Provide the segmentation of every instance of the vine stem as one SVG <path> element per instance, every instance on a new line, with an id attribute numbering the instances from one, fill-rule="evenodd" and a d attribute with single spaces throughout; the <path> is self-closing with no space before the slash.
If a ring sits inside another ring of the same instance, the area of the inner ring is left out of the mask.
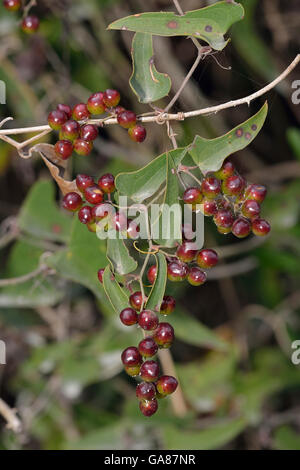
<path id="1" fill-rule="evenodd" d="M 262 96 L 274 88 L 290 74 L 300 62 L 300 55 L 299 53 L 286 69 L 275 79 L 267 85 L 259 90 L 245 97 L 236 100 L 232 100 L 222 104 L 192 111 L 184 112 L 180 112 L 172 114 L 163 112 L 157 112 L 153 115 L 147 116 L 141 116 L 138 120 L 143 123 L 152 122 L 156 122 L 159 124 L 169 121 L 182 121 L 188 118 L 206 115 L 215 114 L 222 110 L 235 107 L 246 103 L 249 106 L 252 101 Z M 42 133 L 46 131 L 50 133 L 51 129 L 47 124 L 42 126 L 37 126 L 12 129 L 0 129 L 0 139 L 4 140 L 16 147 L 24 146 L 24 143 L 21 144 L 7 137 L 9 135 L 15 135 L 25 133 L 37 132 Z M 85 122 L 100 126 L 113 125 L 118 124 L 117 118 L 105 118 L 103 119 L 90 119 Z M 0 123 L 0 127 L 4 124 L 4 122 Z M 35 137 L 40 138 L 41 134 Z"/>

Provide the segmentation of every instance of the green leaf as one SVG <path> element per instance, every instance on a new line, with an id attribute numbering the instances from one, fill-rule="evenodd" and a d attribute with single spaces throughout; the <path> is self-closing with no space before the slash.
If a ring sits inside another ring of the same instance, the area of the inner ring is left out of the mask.
<path id="1" fill-rule="evenodd" d="M 194 161 L 199 167 L 203 174 L 210 172 L 219 170 L 226 158 L 233 153 L 243 149 L 251 143 L 258 134 L 262 127 L 267 115 L 268 107 L 267 102 L 262 106 L 259 112 L 243 123 L 236 127 L 226 134 L 220 137 L 213 139 L 206 139 L 196 135 L 194 142 L 190 147 L 189 152 Z"/>
<path id="2" fill-rule="evenodd" d="M 49 265 L 55 269 L 61 276 L 83 285 L 92 291 L 100 300 L 104 298 L 104 293 L 97 277 L 97 273 L 99 269 L 104 267 L 107 263 L 105 242 L 98 239 L 95 233 L 89 232 L 85 226 L 79 222 L 78 218 L 74 216 L 71 238 L 67 248 L 61 250 L 51 256 L 46 260 Z"/>
<path id="3" fill-rule="evenodd" d="M 228 41 L 224 40 L 224 35 L 228 30 L 232 24 L 242 19 L 244 15 L 244 9 L 240 4 L 223 1 L 201 9 L 190 11 L 184 15 L 180 16 L 172 12 L 153 12 L 138 14 L 120 19 L 110 24 L 107 29 L 115 29 L 126 30 L 163 36 L 193 36 L 206 42 L 213 48 L 217 50 L 222 50 L 226 45 Z"/>
<path id="4" fill-rule="evenodd" d="M 103 286 L 106 294 L 112 306 L 116 313 L 120 313 L 124 308 L 128 307 L 129 303 L 129 299 L 127 294 L 124 289 L 122 289 L 118 282 L 117 282 L 113 276 L 109 266 L 106 266 L 105 270 L 103 274 Z"/>
<path id="5" fill-rule="evenodd" d="M 280 427 L 275 431 L 274 438 L 274 447 L 279 450 L 300 450 L 300 435 L 296 433 L 292 427 L 287 425 L 285 425 Z"/>
<path id="6" fill-rule="evenodd" d="M 120 193 L 125 194 L 134 201 L 140 203 L 147 199 L 155 194 L 166 179 L 166 175 L 167 153 L 164 153 L 156 158 L 144 167 L 136 171 L 121 173 L 116 177 L 116 186 Z M 181 148 L 170 151 L 169 155 L 173 160 L 176 166 L 180 164 L 187 152 L 187 148 Z"/>
<path id="7" fill-rule="evenodd" d="M 146 307 L 151 310 L 159 311 L 161 303 L 164 297 L 167 279 L 167 263 L 164 255 L 159 252 L 156 256 L 155 254 L 156 259 L 157 275 L 147 300 Z"/>
<path id="8" fill-rule="evenodd" d="M 127 274 L 133 271 L 137 268 L 137 262 L 131 257 L 123 239 L 119 238 L 117 233 L 117 238 L 115 239 L 107 238 L 107 258 L 111 263 L 113 268 L 118 274 L 123 275 Z"/>
<path id="9" fill-rule="evenodd" d="M 294 127 L 287 129 L 287 139 L 290 146 L 295 156 L 299 161 L 300 159 L 300 130 L 297 128 L 292 128 Z"/>
<path id="10" fill-rule="evenodd" d="M 43 181 L 39 181 L 33 186 L 25 200 L 20 212 L 18 220 L 20 229 L 24 232 L 35 237 L 46 240 L 50 240 L 62 242 L 66 242 L 70 236 L 72 219 L 60 210 L 59 210 L 55 201 L 55 187 L 52 181 L 48 180 Z"/>
<path id="11" fill-rule="evenodd" d="M 132 42 L 132 55 L 133 71 L 130 80 L 130 85 L 136 95 L 141 103 L 149 103 L 154 102 L 168 95 L 171 87 L 171 81 L 168 75 L 164 73 L 159 73 L 156 68 L 154 62 L 154 54 L 152 40 L 152 35 L 141 33 L 136 33 Z"/>

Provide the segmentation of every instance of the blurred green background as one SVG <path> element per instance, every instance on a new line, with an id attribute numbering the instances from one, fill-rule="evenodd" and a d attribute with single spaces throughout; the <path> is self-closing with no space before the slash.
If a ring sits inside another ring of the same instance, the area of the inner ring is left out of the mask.
<path id="1" fill-rule="evenodd" d="M 242 241 L 218 235 L 209 220 L 206 229 L 207 246 L 217 246 L 226 258 L 220 270 L 216 269 L 210 281 L 200 288 L 167 285 L 167 293 L 177 295 L 177 307 L 169 321 L 175 326 L 177 340 L 172 350 L 177 371 L 188 405 L 188 413 L 178 417 L 169 399 L 161 401 L 159 412 L 149 420 L 140 415 L 135 398 L 134 383 L 121 369 L 120 354 L 122 348 L 137 342 L 138 333 L 124 330 L 110 310 L 102 288 L 95 277 L 96 270 L 106 264 L 105 249 L 94 236 L 58 208 L 59 194 L 40 158 L 21 160 L 14 148 L 0 141 L 0 278 L 17 277 L 35 270 L 43 253 L 48 252 L 57 274 L 51 276 L 39 275 L 24 283 L 0 287 L 0 338 L 7 344 L 7 365 L 0 365 L 0 397 L 18 410 L 23 426 L 22 433 L 16 434 L 6 428 L 4 420 L 0 419 L 0 449 L 300 449 L 300 366 L 292 363 L 292 342 L 300 337 L 300 128 L 300 106 L 292 103 L 292 81 L 299 78 L 299 67 L 279 87 L 268 94 L 269 113 L 265 126 L 252 145 L 232 158 L 238 168 L 250 181 L 265 184 L 270 192 L 262 213 L 272 224 L 271 236 L 264 242 Z M 105 30 L 111 21 L 133 13 L 174 9 L 171 0 L 75 0 L 40 0 L 35 10 L 41 20 L 40 33 L 26 38 L 19 30 L 17 17 L 0 9 L 0 77 L 7 85 L 7 105 L 0 105 L 0 120 L 12 115 L 15 127 L 44 124 L 48 113 L 59 102 L 75 103 L 86 100 L 91 93 L 111 86 L 121 91 L 123 105 L 138 112 L 148 112 L 150 107 L 139 105 L 128 83 L 131 72 L 130 50 L 132 34 Z M 224 51 L 201 62 L 174 109 L 190 110 L 248 95 L 276 77 L 291 61 L 299 50 L 299 0 L 242 0 L 246 13 L 245 19 L 230 30 L 232 41 Z M 150 123 L 145 144 L 135 145 L 119 126 L 103 129 L 90 158 L 74 157 L 70 174 L 85 172 L 96 176 L 108 171 L 113 173 L 138 168 L 171 146 L 164 127 Z M 189 144 L 196 133 L 208 138 L 221 135 L 256 112 L 264 101 L 264 97 L 250 105 L 225 111 L 217 115 L 191 119 L 174 126 L 180 146 Z M 184 38 L 156 38 L 154 42 L 156 67 L 172 78 L 172 93 L 176 92 L 196 56 L 192 42 Z M 196 0 L 181 0 L 183 10 L 199 8 L 214 2 Z"/>

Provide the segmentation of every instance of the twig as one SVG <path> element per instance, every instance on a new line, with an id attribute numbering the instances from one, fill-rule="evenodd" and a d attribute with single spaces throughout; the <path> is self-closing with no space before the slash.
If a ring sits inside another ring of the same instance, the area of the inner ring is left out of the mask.
<path id="1" fill-rule="evenodd" d="M 23 283 L 34 278 L 43 273 L 48 272 L 53 272 L 53 269 L 46 265 L 42 260 L 48 253 L 44 253 L 41 257 L 41 263 L 39 267 L 34 270 L 33 271 L 21 276 L 12 278 L 4 279 L 0 280 L 0 287 L 2 287 L 14 285 L 18 284 Z"/>
<path id="2" fill-rule="evenodd" d="M 16 433 L 20 433 L 22 429 L 22 424 L 16 413 L 16 410 L 11 408 L 0 398 L 0 413 L 6 421 L 7 423 L 7 427 Z"/>
<path id="3" fill-rule="evenodd" d="M 215 267 L 212 271 L 208 272 L 208 280 L 217 280 L 229 277 L 231 277 L 246 273 L 256 268 L 258 264 L 257 260 L 253 257 L 249 257 L 239 261 L 221 266 Z"/>

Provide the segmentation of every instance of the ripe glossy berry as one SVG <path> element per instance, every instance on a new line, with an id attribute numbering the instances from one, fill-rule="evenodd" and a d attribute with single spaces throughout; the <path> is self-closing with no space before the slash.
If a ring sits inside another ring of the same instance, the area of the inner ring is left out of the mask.
<path id="1" fill-rule="evenodd" d="M 222 209 L 217 212 L 217 213 L 214 217 L 214 221 L 220 233 L 226 234 L 231 232 L 231 228 L 234 221 L 234 219 L 231 210 Z"/>
<path id="2" fill-rule="evenodd" d="M 147 272 L 147 277 L 150 284 L 153 284 L 155 281 L 156 277 L 157 269 L 156 265 L 151 265 Z"/>
<path id="3" fill-rule="evenodd" d="M 246 189 L 245 194 L 247 199 L 251 199 L 261 203 L 263 202 L 265 198 L 267 193 L 267 189 L 264 186 L 255 184 L 250 184 Z"/>
<path id="4" fill-rule="evenodd" d="M 133 346 L 126 348 L 122 353 L 121 357 L 122 363 L 126 366 L 134 366 L 142 364 L 142 358 L 137 348 Z"/>
<path id="5" fill-rule="evenodd" d="M 67 116 L 68 119 L 70 119 L 72 115 L 72 108 L 68 105 L 61 103 L 59 103 L 56 108 L 58 110 L 64 112 Z"/>
<path id="6" fill-rule="evenodd" d="M 68 118 L 65 112 L 61 111 L 56 109 L 56 110 L 51 111 L 48 116 L 48 125 L 54 130 L 60 130 L 62 126 L 68 119 Z"/>
<path id="7" fill-rule="evenodd" d="M 187 263 L 192 261 L 194 260 L 197 253 L 197 249 L 195 248 L 195 244 L 194 242 L 184 241 L 177 249 L 176 254 L 178 258 L 182 261 Z"/>
<path id="8" fill-rule="evenodd" d="M 139 375 L 140 374 L 140 370 L 141 366 L 140 365 L 136 365 L 134 366 L 125 366 L 125 370 L 127 374 L 133 377 L 135 377 Z"/>
<path id="9" fill-rule="evenodd" d="M 33 15 L 29 15 L 23 19 L 21 27 L 24 33 L 31 34 L 37 32 L 38 28 L 39 30 L 40 23 L 39 19 L 37 16 Z"/>
<path id="10" fill-rule="evenodd" d="M 235 170 L 234 164 L 229 161 L 225 161 L 222 166 L 221 169 L 214 173 L 215 177 L 216 177 L 219 179 L 223 180 L 233 175 Z"/>
<path id="11" fill-rule="evenodd" d="M 153 339 L 152 337 L 147 337 L 140 341 L 140 342 L 138 346 L 138 349 L 140 353 L 143 357 L 151 357 L 155 355 L 157 353 L 158 347 L 156 343 Z"/>
<path id="12" fill-rule="evenodd" d="M 78 155 L 83 156 L 88 156 L 92 150 L 93 149 L 93 145 L 92 142 L 81 139 L 76 139 L 74 142 L 74 150 Z"/>
<path id="13" fill-rule="evenodd" d="M 146 130 L 144 126 L 140 125 L 135 125 L 135 126 L 128 129 L 128 134 L 129 136 L 134 142 L 141 143 L 146 139 Z"/>
<path id="14" fill-rule="evenodd" d="M 7 10 L 12 11 L 18 11 L 20 9 L 21 5 L 21 0 L 4 0 L 3 3 L 4 6 Z"/>
<path id="15" fill-rule="evenodd" d="M 119 104 L 120 100 L 120 93 L 116 90 L 111 89 L 107 89 L 104 93 L 103 100 L 106 106 L 110 108 L 112 107 L 116 107 Z"/>
<path id="16" fill-rule="evenodd" d="M 212 199 L 204 199 L 202 203 L 203 205 L 203 212 L 205 216 L 213 216 L 217 213 L 218 209 L 218 206 L 216 201 Z"/>
<path id="17" fill-rule="evenodd" d="M 111 193 L 115 191 L 115 180 L 114 176 L 110 173 L 108 173 L 101 176 L 98 181 L 98 185 L 104 193 Z"/>
<path id="18" fill-rule="evenodd" d="M 240 217 L 234 221 L 232 228 L 232 234 L 239 238 L 244 238 L 248 236 L 250 234 L 251 230 L 251 224 L 246 218 Z"/>
<path id="19" fill-rule="evenodd" d="M 78 218 L 81 223 L 86 224 L 90 223 L 94 221 L 91 208 L 90 206 L 82 206 L 78 213 Z"/>
<path id="20" fill-rule="evenodd" d="M 85 120 L 90 118 L 90 113 L 85 103 L 79 103 L 73 108 L 72 113 L 72 118 L 77 121 Z"/>
<path id="21" fill-rule="evenodd" d="M 149 417 L 156 413 L 156 412 L 158 408 L 158 404 L 156 399 L 152 399 L 154 400 L 146 401 L 147 400 L 140 401 L 139 406 L 140 410 L 144 416 Z"/>
<path id="22" fill-rule="evenodd" d="M 88 141 L 93 141 L 97 138 L 98 134 L 98 130 L 96 126 L 92 124 L 86 124 L 81 127 L 80 134 L 81 139 Z"/>
<path id="23" fill-rule="evenodd" d="M 86 188 L 95 185 L 93 178 L 91 176 L 83 174 L 78 174 L 76 178 L 76 185 L 78 189 L 82 192 L 84 192 Z"/>
<path id="24" fill-rule="evenodd" d="M 203 196 L 200 189 L 195 187 L 191 187 L 191 188 L 186 189 L 183 195 L 183 199 L 184 203 L 192 205 L 194 210 L 196 205 L 201 203 L 203 198 Z"/>
<path id="25" fill-rule="evenodd" d="M 168 264 L 167 272 L 168 278 L 171 281 L 176 282 L 180 282 L 186 279 L 187 275 L 188 275 L 189 269 L 187 265 L 183 262 L 179 261 L 173 261 Z"/>
<path id="26" fill-rule="evenodd" d="M 57 141 L 54 147 L 55 152 L 57 155 L 58 156 L 64 160 L 68 159 L 72 154 L 73 150 L 73 143 L 67 140 L 60 140 L 58 141 Z"/>
<path id="27" fill-rule="evenodd" d="M 84 195 L 87 201 L 92 204 L 97 205 L 95 204 L 100 204 L 103 200 L 103 194 L 99 187 L 95 185 L 94 186 L 90 186 L 85 189 L 84 191 Z"/>
<path id="28" fill-rule="evenodd" d="M 221 191 L 221 185 L 220 181 L 216 178 L 212 176 L 204 178 L 201 185 L 201 190 L 205 197 L 209 199 L 214 199 Z"/>
<path id="29" fill-rule="evenodd" d="M 242 207 L 242 214 L 246 217 L 250 219 L 253 219 L 258 217 L 260 213 L 261 208 L 259 203 L 255 200 L 252 200 L 250 199 L 245 201 Z"/>
<path id="30" fill-rule="evenodd" d="M 96 222 L 98 222 L 104 218 L 108 216 L 108 215 L 113 209 L 112 208 L 109 204 L 104 202 L 104 203 L 97 204 L 92 207 L 92 215 Z"/>
<path id="31" fill-rule="evenodd" d="M 104 101 L 104 93 L 102 92 L 96 92 L 90 96 L 87 102 L 87 108 L 90 113 L 94 115 L 99 115 L 104 113 L 106 109 L 106 107 Z"/>
<path id="32" fill-rule="evenodd" d="M 138 321 L 138 316 L 136 311 L 132 308 L 128 307 L 128 308 L 123 309 L 120 314 L 120 319 L 123 324 L 127 326 L 130 326 L 136 324 Z"/>
<path id="33" fill-rule="evenodd" d="M 239 175 L 233 175 L 224 180 L 222 184 L 222 187 L 224 194 L 231 196 L 238 196 L 242 191 L 244 189 L 245 183 L 244 179 Z"/>
<path id="34" fill-rule="evenodd" d="M 143 310 L 139 315 L 138 322 L 140 327 L 145 330 L 149 331 L 150 330 L 154 330 L 157 328 L 159 321 L 157 316 L 156 313 L 150 310 Z"/>
<path id="35" fill-rule="evenodd" d="M 255 235 L 260 236 L 264 236 L 268 234 L 270 232 L 271 228 L 270 224 L 264 219 L 258 218 L 252 222 L 252 230 Z"/>
<path id="36" fill-rule="evenodd" d="M 149 360 L 144 362 L 141 366 L 140 373 L 141 378 L 146 382 L 155 382 L 158 378 L 160 370 L 157 362 L 153 360 Z"/>
<path id="37" fill-rule="evenodd" d="M 124 111 L 118 114 L 117 117 L 118 122 L 121 126 L 122 127 L 128 129 L 136 125 L 136 115 L 134 112 L 127 110 Z"/>
<path id="38" fill-rule="evenodd" d="M 121 106 L 117 106 L 116 108 L 115 106 L 114 113 L 117 115 L 127 110 L 125 108 Z"/>
<path id="39" fill-rule="evenodd" d="M 82 205 L 82 201 L 83 202 L 81 197 L 78 193 L 74 192 L 68 192 L 64 197 L 62 203 L 63 208 L 69 211 L 75 212 L 75 211 L 79 210 Z"/>
<path id="40" fill-rule="evenodd" d="M 137 385 L 136 390 L 136 397 L 140 400 L 146 400 L 148 401 L 154 399 L 156 395 L 156 389 L 154 384 L 150 382 L 142 382 Z"/>
<path id="41" fill-rule="evenodd" d="M 176 302 L 174 298 L 171 296 L 164 296 L 161 305 L 160 309 L 160 313 L 164 315 L 168 315 L 172 313 L 174 310 L 176 306 Z"/>
<path id="42" fill-rule="evenodd" d="M 98 279 L 102 284 L 103 282 L 103 278 L 104 270 L 106 269 L 102 268 L 100 269 L 99 269 L 97 273 Z"/>
<path id="43" fill-rule="evenodd" d="M 60 134 L 60 138 L 63 140 L 66 139 L 72 141 L 76 140 L 79 136 L 80 132 L 80 124 L 76 121 L 71 119 L 67 121 L 61 126 Z"/>
<path id="44" fill-rule="evenodd" d="M 188 275 L 187 279 L 190 284 L 194 286 L 199 286 L 205 283 L 205 282 L 207 278 L 206 273 L 199 268 L 197 267 L 192 267 Z"/>
<path id="45" fill-rule="evenodd" d="M 218 256 L 216 252 L 212 249 L 201 249 L 198 254 L 196 261 L 199 267 L 205 269 L 211 268 L 215 266 L 218 262 Z"/>
<path id="46" fill-rule="evenodd" d="M 178 382 L 176 378 L 172 376 L 164 375 L 160 377 L 156 383 L 156 387 L 158 392 L 162 395 L 165 396 L 174 393 L 177 388 L 178 384 Z"/>
<path id="47" fill-rule="evenodd" d="M 139 291 L 137 291 L 130 295 L 129 300 L 130 305 L 131 305 L 134 309 L 139 311 L 142 305 L 143 301 L 142 297 L 142 293 Z"/>
<path id="48" fill-rule="evenodd" d="M 155 341 L 161 349 L 162 348 L 169 348 L 173 342 L 174 340 L 174 331 L 173 326 L 168 323 L 164 322 L 160 322 L 162 323 L 159 323 L 158 327 L 153 337 Z"/>

